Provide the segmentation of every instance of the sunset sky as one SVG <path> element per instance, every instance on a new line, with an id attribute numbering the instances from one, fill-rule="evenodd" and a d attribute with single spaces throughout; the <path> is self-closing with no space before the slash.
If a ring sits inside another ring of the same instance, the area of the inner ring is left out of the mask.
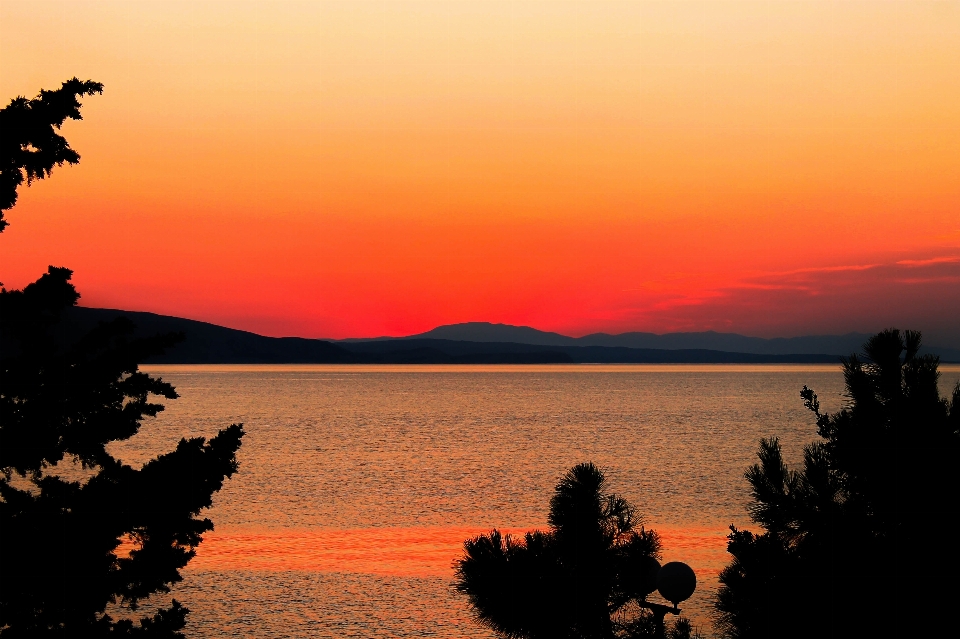
<path id="1" fill-rule="evenodd" d="M 478 320 L 526 325 L 576 335 L 592 332 L 715 330 L 765 336 L 874 331 L 889 326 L 922 329 L 931 343 L 960 348 L 960 2 L 728 1 L 395 0 L 198 2 L 0 0 L 0 100 L 29 96 L 74 76 L 104 82 L 104 95 L 84 98 L 83 121 L 66 123 L 63 133 L 82 157 L 80 165 L 55 169 L 51 178 L 23 189 L 0 241 L 0 278 L 7 288 L 22 287 L 52 264 L 73 268 L 82 304 L 177 315 L 273 335 L 332 337 L 410 334 L 448 323 Z"/>

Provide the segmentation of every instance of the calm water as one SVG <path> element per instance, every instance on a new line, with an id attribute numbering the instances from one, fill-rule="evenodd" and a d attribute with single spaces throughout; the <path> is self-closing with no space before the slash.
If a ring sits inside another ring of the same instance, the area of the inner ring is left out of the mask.
<path id="1" fill-rule="evenodd" d="M 627 497 L 664 539 L 664 560 L 687 560 L 698 572 L 699 590 L 684 608 L 707 631 L 717 572 L 726 562 L 724 536 L 730 524 L 747 525 L 744 469 L 753 462 L 759 437 L 780 436 L 789 460 L 798 460 L 802 445 L 815 437 L 815 425 L 797 395 L 805 383 L 816 390 L 829 411 L 841 406 L 842 377 L 835 366 L 664 366 L 436 367 L 289 366 L 283 367 L 149 367 L 150 371 L 175 384 L 181 397 L 134 439 L 114 451 L 132 464 L 171 446 L 183 435 L 210 435 L 231 422 L 244 422 L 247 433 L 240 455 L 241 470 L 217 496 L 210 514 L 217 528 L 209 534 L 173 594 L 191 609 L 189 635 L 197 637 L 492 637 L 472 622 L 464 599 L 452 589 L 452 564 L 464 539 L 494 527 L 518 531 L 544 526 L 549 498 L 559 476 L 572 465 L 589 459 L 606 469 L 612 488 Z M 960 377 L 960 367 L 945 368 L 944 391 Z"/>

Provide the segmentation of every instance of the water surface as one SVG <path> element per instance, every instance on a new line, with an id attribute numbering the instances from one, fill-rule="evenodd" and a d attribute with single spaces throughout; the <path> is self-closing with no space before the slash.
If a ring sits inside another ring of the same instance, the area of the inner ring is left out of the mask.
<path id="1" fill-rule="evenodd" d="M 816 438 L 815 423 L 798 396 L 804 383 L 817 391 L 827 411 L 841 407 L 842 377 L 836 366 L 555 365 L 551 366 L 153 366 L 146 369 L 173 383 L 181 396 L 157 420 L 147 421 L 139 436 L 114 450 L 132 464 L 173 446 L 181 436 L 210 435 L 230 423 L 243 422 L 247 433 L 240 454 L 240 471 L 219 493 L 209 514 L 215 524 L 173 594 L 191 609 L 190 636 L 319 637 L 492 637 L 473 623 L 463 597 L 452 591 L 454 562 L 464 539 L 494 527 L 516 531 L 545 526 L 549 497 L 558 478 L 573 464 L 591 460 L 606 470 L 612 488 L 629 499 L 664 540 L 664 561 L 683 560 L 696 568 L 700 585 L 684 610 L 706 630 L 718 571 L 726 563 L 725 536 L 729 525 L 749 526 L 745 508 L 749 495 L 742 473 L 754 461 L 758 438 L 779 436 L 788 460 L 798 460 L 803 444 Z M 960 377 L 960 367 L 944 367 L 943 391 Z"/>

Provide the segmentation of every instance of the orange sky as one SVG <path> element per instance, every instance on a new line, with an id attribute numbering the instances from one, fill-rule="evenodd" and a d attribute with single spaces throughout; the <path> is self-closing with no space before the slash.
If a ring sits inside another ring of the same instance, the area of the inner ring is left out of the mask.
<path id="1" fill-rule="evenodd" d="M 73 267 L 83 304 L 180 315 L 269 334 L 338 337 L 413 333 L 460 320 L 504 322 L 572 333 L 720 329 L 764 336 L 875 330 L 890 325 L 923 329 L 934 344 L 960 345 L 960 2 L 697 1 L 627 2 L 536 0 L 280 2 L 56 2 L 0 0 L 0 97 L 31 96 L 74 75 L 104 82 L 105 94 L 85 99 L 84 122 L 69 122 L 63 131 L 83 160 L 24 190 L 0 240 L 0 278 L 8 288 L 23 286 L 52 264 Z"/>

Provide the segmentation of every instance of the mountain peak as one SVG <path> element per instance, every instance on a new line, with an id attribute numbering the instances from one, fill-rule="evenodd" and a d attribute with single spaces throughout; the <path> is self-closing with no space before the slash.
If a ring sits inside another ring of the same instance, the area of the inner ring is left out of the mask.
<path id="1" fill-rule="evenodd" d="M 510 342 L 539 345 L 575 345 L 577 339 L 556 333 L 543 331 L 529 327 L 487 322 L 466 322 L 462 323 L 439 326 L 427 332 L 407 337 L 401 339 L 440 339 L 460 341 L 485 342 Z"/>

